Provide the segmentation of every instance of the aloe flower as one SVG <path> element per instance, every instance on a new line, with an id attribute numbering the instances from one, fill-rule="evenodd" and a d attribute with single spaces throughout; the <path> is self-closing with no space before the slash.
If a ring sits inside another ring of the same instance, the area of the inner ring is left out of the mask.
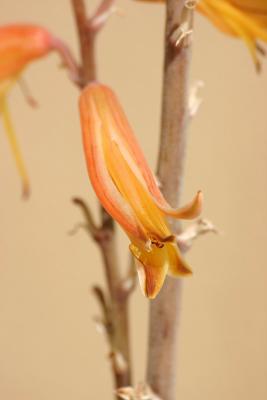
<path id="1" fill-rule="evenodd" d="M 212 21 L 213 24 L 223 32 L 234 37 L 237 37 L 243 40 L 246 44 L 251 54 L 258 71 L 260 68 L 260 62 L 258 57 L 258 53 L 264 54 L 264 50 L 258 42 L 260 41 L 267 42 L 267 0 L 197 0 L 195 9 Z M 166 0 L 140 0 L 138 1 L 155 2 L 163 2 Z"/>
<path id="2" fill-rule="evenodd" d="M 93 187 L 102 205 L 106 210 L 122 227 L 130 239 L 130 250 L 135 259 L 140 283 L 145 295 L 150 298 L 154 298 L 162 287 L 166 274 L 179 277 L 185 276 L 191 273 L 190 268 L 182 257 L 176 242 L 175 234 L 171 230 L 166 217 L 185 219 L 195 218 L 201 213 L 202 195 L 199 191 L 191 203 L 181 209 L 172 209 L 164 198 L 138 144 L 125 115 L 113 91 L 108 87 L 98 83 L 90 83 L 82 92 L 80 99 L 80 113 L 85 155 L 89 176 Z"/>
<path id="3" fill-rule="evenodd" d="M 74 70 L 75 66 L 67 48 L 61 40 L 53 36 L 45 29 L 39 26 L 18 24 L 14 25 L 0 26 L 0 111 L 7 134 L 16 162 L 22 181 L 24 195 L 29 194 L 29 181 L 16 139 L 8 109 L 7 102 L 7 95 L 14 84 L 20 79 L 23 72 L 29 63 L 45 56 L 50 52 L 54 50 L 59 53 L 63 61 L 68 67 L 70 71 Z"/>

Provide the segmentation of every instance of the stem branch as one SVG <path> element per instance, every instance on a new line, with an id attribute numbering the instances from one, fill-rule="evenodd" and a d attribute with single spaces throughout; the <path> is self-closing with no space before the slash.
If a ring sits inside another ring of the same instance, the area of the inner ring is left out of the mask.
<path id="1" fill-rule="evenodd" d="M 101 221 L 101 225 L 97 233 L 94 238 L 98 245 L 102 256 L 105 272 L 108 292 L 109 314 L 110 327 L 107 333 L 109 338 L 111 362 L 115 387 L 127 386 L 131 384 L 131 373 L 128 324 L 128 297 L 121 289 L 121 284 L 124 279 L 119 270 L 119 266 L 116 243 L 116 233 L 113 219 L 108 215 L 104 209 L 100 206 Z M 81 87 L 83 87 L 89 82 L 97 79 L 96 72 L 95 42 L 99 31 L 103 26 L 109 14 L 109 11 L 113 5 L 113 0 L 103 0 L 90 19 L 87 14 L 84 0 L 72 0 L 72 4 L 79 36 L 81 58 L 80 77 Z"/>

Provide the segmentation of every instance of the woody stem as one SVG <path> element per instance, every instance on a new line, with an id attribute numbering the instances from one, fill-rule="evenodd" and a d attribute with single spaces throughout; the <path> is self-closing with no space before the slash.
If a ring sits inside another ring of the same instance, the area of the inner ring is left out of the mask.
<path id="1" fill-rule="evenodd" d="M 191 53 L 189 41 L 183 39 L 176 48 L 171 39 L 181 24 L 184 13 L 184 0 L 167 0 L 166 13 L 165 45 L 165 56 L 163 86 L 162 111 L 161 133 L 158 166 L 158 174 L 164 195 L 173 206 L 177 206 L 180 200 L 184 167 L 186 140 L 186 132 L 188 116 L 188 80 L 190 57 Z M 151 302 L 150 307 L 149 334 L 147 381 L 155 392 L 164 400 L 176 400 L 177 353 L 177 345 L 181 308 L 181 299 L 182 283 L 179 279 L 167 278 L 165 285 L 156 299 Z M 180 225 L 176 223 L 172 227 L 176 233 L 180 233 Z"/>
<path id="2" fill-rule="evenodd" d="M 128 320 L 128 296 L 121 291 L 121 285 L 123 278 L 120 273 L 117 252 L 115 227 L 113 219 L 100 206 L 101 226 L 95 239 L 99 246 L 103 261 L 105 271 L 107 286 L 109 310 L 109 325 L 107 331 L 110 347 L 111 363 L 114 380 L 114 387 L 118 387 L 130 385 L 131 377 Z M 91 19 L 87 16 L 84 0 L 72 0 L 72 5 L 77 27 L 79 39 L 81 56 L 80 77 L 81 87 L 84 87 L 87 83 L 96 79 L 96 68 L 95 43 L 97 36 L 97 32 L 94 27 L 90 23 Z M 110 0 L 102 1 L 102 5 L 107 7 L 111 4 Z"/>

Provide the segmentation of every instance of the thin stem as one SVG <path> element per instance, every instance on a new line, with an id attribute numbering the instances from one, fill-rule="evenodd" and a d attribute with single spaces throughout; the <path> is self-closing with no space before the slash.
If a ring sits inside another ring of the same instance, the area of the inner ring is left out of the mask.
<path id="1" fill-rule="evenodd" d="M 109 317 L 110 325 L 109 329 L 107 333 L 109 338 L 111 361 L 115 387 L 127 386 L 131 384 L 131 366 L 129 342 L 128 315 L 128 296 L 122 286 L 124 279 L 119 270 L 119 262 L 117 252 L 115 227 L 113 219 L 108 215 L 104 209 L 100 206 L 101 225 L 97 233 L 94 237 L 100 248 L 104 266 L 108 291 L 108 296 L 110 313 Z M 98 32 L 104 25 L 103 21 L 107 19 L 109 8 L 113 6 L 113 1 L 109 0 L 103 0 L 96 12 L 91 18 L 87 17 L 84 0 L 72 0 L 72 4 L 78 31 L 80 43 L 81 62 L 80 75 L 81 88 L 89 82 L 97 79 L 96 71 L 95 50 L 95 43 Z M 102 9 L 104 14 L 101 19 L 101 13 Z M 99 25 L 99 18 L 101 22 Z"/>
<path id="2" fill-rule="evenodd" d="M 94 238 L 97 236 L 99 229 L 96 224 L 95 222 L 92 214 L 91 211 L 83 199 L 76 197 L 72 199 L 73 203 L 79 207 L 80 207 L 81 210 L 84 216 L 85 222 L 87 223 L 77 226 L 83 226 L 87 229 L 90 234 L 91 237 Z M 76 227 L 74 230 L 74 234 L 76 231 Z"/>
<path id="3" fill-rule="evenodd" d="M 82 77 L 81 85 L 85 86 L 88 82 L 96 79 L 96 73 L 95 50 L 95 39 L 94 41 L 95 33 L 88 30 L 88 19 L 85 6 L 84 0 L 72 0 L 72 4 L 77 26 L 79 38 L 80 46 L 80 50 L 82 63 L 81 68 L 81 79 Z"/>
<path id="4" fill-rule="evenodd" d="M 131 373 L 129 340 L 128 317 L 128 297 L 123 295 L 121 288 L 122 279 L 118 269 L 118 259 L 116 242 L 116 238 L 114 230 L 110 230 L 103 240 L 99 242 L 100 247 L 109 291 L 111 315 L 110 314 L 111 328 L 110 336 L 111 350 L 111 357 L 114 379 L 114 383 L 116 388 L 127 386 L 131 383 Z"/>
<path id="5" fill-rule="evenodd" d="M 67 45 L 60 39 L 56 37 L 53 37 L 51 43 L 55 50 L 57 51 L 61 58 L 63 66 L 68 69 L 69 76 L 72 81 L 77 85 L 79 86 L 81 85 L 80 78 L 80 74 L 79 67 L 72 53 Z"/>
<path id="6" fill-rule="evenodd" d="M 186 141 L 186 129 L 188 118 L 188 75 L 190 56 L 190 49 L 188 37 L 180 41 L 175 36 L 182 24 L 185 16 L 184 0 L 167 0 L 165 39 L 165 56 L 163 88 L 161 136 L 158 166 L 158 176 L 162 186 L 162 191 L 171 204 L 177 206 L 180 200 L 183 176 Z M 153 389 L 163 400 L 174 400 L 176 396 L 177 354 L 177 339 L 181 310 L 182 280 L 168 278 L 163 288 L 157 298 L 151 302 L 150 309 L 147 381 Z M 181 231 L 180 225 L 176 223 L 172 227 L 177 234 Z M 173 42 L 178 43 L 176 47 Z"/>

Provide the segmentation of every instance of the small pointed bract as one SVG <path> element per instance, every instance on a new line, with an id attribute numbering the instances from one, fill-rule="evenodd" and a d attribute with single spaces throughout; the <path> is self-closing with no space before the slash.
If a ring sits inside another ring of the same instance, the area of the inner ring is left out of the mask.
<path id="1" fill-rule="evenodd" d="M 167 217 L 186 219 L 196 218 L 200 213 L 202 205 L 202 193 L 198 192 L 193 201 L 188 205 L 179 209 L 174 209 L 167 203 L 158 187 L 156 180 L 148 165 L 116 96 L 110 88 L 100 83 L 90 83 L 82 92 L 80 98 L 80 113 L 85 155 L 89 176 L 93 187 L 102 205 L 106 210 L 122 227 L 130 239 L 130 249 L 135 259 L 140 282 L 145 295 L 150 298 L 154 298 L 161 288 L 167 274 L 180 277 L 190 274 L 191 270 L 181 255 L 176 242 L 175 236 L 171 231 L 167 221 Z"/>

